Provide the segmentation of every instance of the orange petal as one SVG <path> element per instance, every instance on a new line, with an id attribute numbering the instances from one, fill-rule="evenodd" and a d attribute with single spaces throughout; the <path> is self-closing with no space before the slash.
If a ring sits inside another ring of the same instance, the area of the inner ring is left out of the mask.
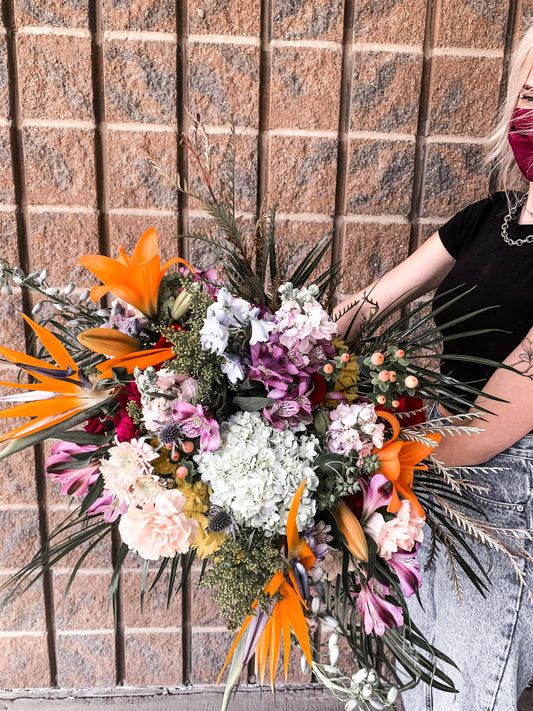
<path id="1" fill-rule="evenodd" d="M 101 328 L 92 328 L 80 333 L 77 338 L 80 343 L 93 352 L 109 356 L 118 356 L 140 351 L 141 347 L 140 342 L 136 339 L 115 329 Z"/>
<path id="2" fill-rule="evenodd" d="M 288 550 L 288 557 L 291 559 L 298 557 L 296 549 L 299 542 L 299 537 L 296 522 L 299 504 L 306 484 L 306 479 L 304 479 L 297 490 L 294 496 L 287 519 L 286 531 Z"/>
<path id="3" fill-rule="evenodd" d="M 228 663 L 232 656 L 242 636 L 253 618 L 250 614 L 245 620 L 234 641 L 227 656 L 223 666 L 219 675 L 215 683 L 218 684 Z"/>
<path id="4" fill-rule="evenodd" d="M 143 234 L 139 240 L 132 254 L 132 261 L 137 264 L 150 261 L 154 256 L 158 255 L 158 233 L 155 228 L 148 228 Z"/>
<path id="5" fill-rule="evenodd" d="M 84 255 L 78 259 L 78 264 L 86 268 L 90 271 L 101 281 L 105 284 L 109 285 L 122 283 L 127 274 L 128 268 L 119 261 L 103 255 Z"/>
<path id="6" fill-rule="evenodd" d="M 118 356 L 96 366 L 97 370 L 101 371 L 102 377 L 112 377 L 112 368 L 125 367 L 128 373 L 132 373 L 136 366 L 142 369 L 159 364 L 174 357 L 174 354 L 171 348 L 160 348 L 150 350 L 134 352 L 123 356 Z"/>
<path id="7" fill-rule="evenodd" d="M 359 521 L 349 508 L 343 501 L 339 501 L 336 509 L 333 513 L 337 522 L 339 529 L 344 536 L 349 550 L 357 559 L 366 562 L 368 561 L 368 547 L 364 532 Z"/>
<path id="8" fill-rule="evenodd" d="M 75 362 L 59 339 L 50 331 L 46 328 L 36 323 L 24 314 L 21 315 L 34 331 L 57 364 L 61 369 L 65 369 L 70 366 L 73 371 L 77 372 L 77 366 Z"/>
<path id="9" fill-rule="evenodd" d="M 290 621 L 291 626 L 302 650 L 310 667 L 312 666 L 312 659 L 308 627 L 306 621 L 302 607 L 294 590 L 288 584 L 284 584 L 281 593 L 287 596 L 279 603 L 280 608 Z"/>
<path id="10" fill-rule="evenodd" d="M 185 265 L 193 275 L 197 273 L 192 266 L 188 262 L 181 258 L 176 257 L 168 260 L 165 263 L 161 268 L 161 276 L 163 276 L 166 272 L 170 266 L 176 263 L 181 263 Z"/>
<path id="11" fill-rule="evenodd" d="M 282 627 L 281 617 L 278 604 L 276 605 L 273 612 L 272 619 L 270 649 L 270 683 L 272 691 L 274 691 L 275 681 L 275 674 L 278 661 L 281 641 Z"/>
<path id="12" fill-rule="evenodd" d="M 383 419 L 387 420 L 393 427 L 393 436 L 390 441 L 394 440 L 398 437 L 400 430 L 400 424 L 397 418 L 392 414 L 381 410 L 377 410 L 376 414 Z"/>

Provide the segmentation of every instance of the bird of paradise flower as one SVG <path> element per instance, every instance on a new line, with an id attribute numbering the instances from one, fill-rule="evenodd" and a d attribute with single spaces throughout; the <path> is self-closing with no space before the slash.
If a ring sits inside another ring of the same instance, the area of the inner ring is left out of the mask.
<path id="1" fill-rule="evenodd" d="M 99 410 L 112 400 L 120 388 L 120 384 L 112 380 L 113 368 L 123 367 L 130 374 L 136 366 L 145 367 L 170 359 L 173 355 L 171 348 L 165 348 L 129 353 L 106 361 L 96 367 L 97 374 L 88 378 L 77 365 L 61 341 L 50 331 L 23 314 L 23 317 L 41 341 L 55 363 L 0 346 L 0 355 L 31 376 L 33 382 L 0 382 L 3 386 L 27 391 L 23 393 L 0 397 L 0 402 L 13 402 L 18 404 L 0 412 L 0 417 L 30 417 L 30 421 L 14 428 L 0 436 L 0 443 L 12 442 L 0 452 L 0 459 L 50 436 L 52 429 L 63 423 L 64 430 L 86 419 L 91 411 Z"/>
<path id="2" fill-rule="evenodd" d="M 222 711 L 226 708 L 230 691 L 237 682 L 241 672 L 255 653 L 256 672 L 263 684 L 268 661 L 270 685 L 273 691 L 275 675 L 282 639 L 284 652 L 284 674 L 287 679 L 292 628 L 310 668 L 312 664 L 311 645 L 304 610 L 309 593 L 308 571 L 315 561 L 315 556 L 305 541 L 300 539 L 296 524 L 297 512 L 306 481 L 304 480 L 295 494 L 288 516 L 286 528 L 287 556 L 290 564 L 286 570 L 276 572 L 265 587 L 265 593 L 271 598 L 271 606 L 269 610 L 262 610 L 258 604 L 254 603 L 255 614 L 250 614 L 245 620 L 235 639 L 219 676 L 218 682 L 228 663 L 239 647 L 239 654 L 235 659 L 226 689 L 225 702 L 222 707 Z"/>

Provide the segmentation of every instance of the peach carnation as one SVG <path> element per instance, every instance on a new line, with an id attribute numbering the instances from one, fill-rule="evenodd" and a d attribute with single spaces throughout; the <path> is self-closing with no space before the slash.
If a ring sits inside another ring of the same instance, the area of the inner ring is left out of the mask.
<path id="1" fill-rule="evenodd" d="M 102 461 L 100 469 L 107 489 L 121 502 L 131 503 L 132 499 L 136 481 L 140 478 L 150 476 L 154 470 L 150 462 L 159 456 L 143 437 L 142 437 L 131 441 L 117 442 L 116 446 L 109 448 L 108 457 Z"/>
<path id="2" fill-rule="evenodd" d="M 416 542 L 423 542 L 423 528 L 426 518 L 421 518 L 413 509 L 409 501 L 405 499 L 401 502 L 401 508 L 392 519 L 386 521 L 380 513 L 374 513 L 368 520 L 364 526 L 364 530 L 377 542 L 379 555 L 386 560 L 390 559 L 392 555 L 400 549 L 408 552 L 412 550 Z"/>
<path id="3" fill-rule="evenodd" d="M 186 499 L 178 490 L 162 490 L 153 501 L 146 502 L 139 507 L 135 506 L 130 506 L 126 514 L 122 516 L 119 525 L 119 531 L 123 541 L 132 550 L 136 551 L 143 559 L 156 560 L 162 557 L 172 558 L 177 554 L 186 553 L 198 535 L 199 525 L 197 521 L 191 518 L 187 518 L 183 512 Z"/>

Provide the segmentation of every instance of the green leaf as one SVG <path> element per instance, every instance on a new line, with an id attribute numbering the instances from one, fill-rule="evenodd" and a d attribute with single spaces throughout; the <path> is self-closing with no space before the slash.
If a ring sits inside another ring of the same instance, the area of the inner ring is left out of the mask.
<path id="1" fill-rule="evenodd" d="M 275 403 L 277 400 L 265 397 L 242 397 L 238 396 L 233 399 L 232 403 L 240 409 L 249 412 L 253 412 L 258 411 Z"/>
<path id="2" fill-rule="evenodd" d="M 245 647 L 249 632 L 249 628 L 241 637 L 235 649 L 233 654 L 225 689 L 221 709 L 221 711 L 227 711 L 233 689 L 238 683 L 241 674 L 243 670 L 243 660 Z"/>

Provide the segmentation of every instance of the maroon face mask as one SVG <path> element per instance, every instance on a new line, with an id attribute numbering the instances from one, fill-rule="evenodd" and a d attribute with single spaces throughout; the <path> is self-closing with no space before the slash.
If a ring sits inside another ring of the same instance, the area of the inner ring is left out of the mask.
<path id="1" fill-rule="evenodd" d="M 516 108 L 513 113 L 511 120 L 508 136 L 508 140 L 514 155 L 517 165 L 524 176 L 529 182 L 533 182 L 533 110 L 528 108 Z"/>

